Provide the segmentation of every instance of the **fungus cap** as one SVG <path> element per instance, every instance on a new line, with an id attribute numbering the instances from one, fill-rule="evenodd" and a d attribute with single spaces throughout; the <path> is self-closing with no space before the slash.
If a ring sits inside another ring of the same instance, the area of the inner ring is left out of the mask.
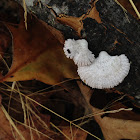
<path id="1" fill-rule="evenodd" d="M 76 65 L 81 66 L 86 66 L 91 64 L 94 60 L 95 58 L 93 53 L 92 55 L 92 53 L 88 48 L 88 42 L 84 39 L 75 40 L 73 39 L 67 39 L 65 42 L 64 46 L 63 50 L 64 48 L 64 52 L 67 58 L 73 59 L 73 61 L 74 61 Z"/>
<path id="2" fill-rule="evenodd" d="M 86 83 L 89 86 L 93 88 L 103 89 L 104 88 L 112 88 L 122 82 L 127 75 L 128 75 L 130 68 L 130 64 L 128 58 L 123 54 L 119 56 L 111 56 L 106 52 L 104 51 L 103 50 L 91 65 L 87 66 L 78 67 L 78 73 L 82 81 Z"/>

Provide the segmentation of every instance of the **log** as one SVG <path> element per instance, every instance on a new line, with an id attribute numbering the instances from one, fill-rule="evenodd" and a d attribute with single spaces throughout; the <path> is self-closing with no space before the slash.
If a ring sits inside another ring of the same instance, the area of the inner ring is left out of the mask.
<path id="1" fill-rule="evenodd" d="M 104 50 L 108 52 L 111 55 L 116 55 L 125 54 L 129 59 L 131 64 L 130 69 L 130 71 L 128 75 L 122 83 L 116 87 L 114 88 L 117 90 L 133 97 L 133 101 L 138 105 L 140 105 L 140 54 L 139 56 L 140 50 L 140 26 L 139 21 L 138 21 L 132 16 L 130 14 L 123 10 L 121 6 L 117 4 L 114 0 L 98 0 L 95 5 L 99 13 L 100 18 L 101 17 L 102 22 L 100 25 L 96 20 L 89 18 L 87 18 L 83 21 L 84 25 L 82 32 L 82 35 L 86 38 L 89 43 L 89 48 L 94 54 L 98 55 L 100 51 Z"/>

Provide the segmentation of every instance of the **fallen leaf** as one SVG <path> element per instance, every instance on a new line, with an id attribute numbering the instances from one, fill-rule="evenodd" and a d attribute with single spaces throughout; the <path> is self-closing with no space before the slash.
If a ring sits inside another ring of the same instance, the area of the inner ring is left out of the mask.
<path id="1" fill-rule="evenodd" d="M 22 8 L 20 8 L 20 16 L 21 14 L 20 20 L 20 24 L 16 26 L 13 26 L 9 24 L 6 24 L 13 36 L 13 58 L 12 65 L 9 72 L 8 73 L 5 77 L 1 78 L 1 81 L 20 81 L 27 80 L 36 79 L 48 84 L 55 84 L 64 80 L 64 78 L 76 78 L 77 76 L 76 67 L 73 62 L 73 61 L 68 59 L 64 54 L 63 49 L 64 38 L 61 32 L 48 25 L 44 22 L 40 20 L 37 19 L 34 15 L 28 14 L 28 28 L 26 31 L 25 27 L 23 13 L 24 12 Z"/>
<path id="2" fill-rule="evenodd" d="M 4 24 L 0 23 L 0 52 L 1 56 L 5 56 L 3 55 L 8 52 L 5 52 L 9 49 L 7 48 L 10 48 L 12 44 L 12 36 L 10 32 L 7 28 L 8 27 L 4 26 Z"/>
<path id="3" fill-rule="evenodd" d="M 81 21 L 87 18 L 90 18 L 95 19 L 98 23 L 102 23 L 100 16 L 99 18 L 99 13 L 96 8 L 95 6 L 95 2 L 93 3 L 91 3 L 91 8 L 87 11 L 88 12 L 79 17 L 68 16 L 63 14 L 60 14 L 57 18 L 56 16 L 57 21 L 61 23 L 69 26 L 75 30 L 80 37 L 81 35 L 81 31 L 83 28 L 83 21 Z"/>
<path id="4" fill-rule="evenodd" d="M 2 76 L 7 74 L 9 70 L 10 65 L 11 67 L 12 55 L 12 35 L 7 27 L 2 23 L 0 23 L 0 77 L 2 77 Z"/>
<path id="5" fill-rule="evenodd" d="M 73 127 L 72 128 L 68 127 L 62 127 L 61 129 L 64 134 L 70 139 L 75 140 L 86 140 L 87 136 L 87 133 L 77 128 Z M 65 138 L 66 140 L 68 139 L 66 138 Z"/>
<path id="6" fill-rule="evenodd" d="M 101 118 L 101 116 L 99 115 L 97 115 L 94 117 L 97 122 L 100 126 L 102 130 L 104 136 L 106 140 L 114 140 L 127 139 L 131 139 L 136 140 L 140 138 L 140 121 L 126 120 L 114 118 L 106 117 Z M 100 110 L 94 107 L 92 107 L 93 112 L 97 112 L 100 111 Z M 126 113 L 129 114 L 129 113 L 130 112 Z"/>
<path id="7" fill-rule="evenodd" d="M 34 115 L 32 118 L 32 122 L 33 120 L 36 127 L 31 126 L 21 122 L 17 122 L 15 123 L 6 112 L 2 110 L 6 110 L 0 108 L 0 120 L 1 118 L 0 125 L 1 125 L 0 130 L 0 139 L 9 140 L 15 140 L 15 137 L 18 140 L 29 140 L 33 138 L 35 140 L 54 140 L 54 139 L 50 137 L 59 137 L 56 132 L 51 131 L 49 127 L 48 128 L 49 129 L 44 129 L 41 125 L 38 125 L 38 122 L 36 117 Z M 47 125 L 49 126 L 49 121 L 50 117 L 46 116 L 43 117 L 43 122 Z M 13 125 L 14 123 L 15 127 L 13 127 Z M 11 122 L 13 121 L 13 124 Z"/>
<path id="8" fill-rule="evenodd" d="M 8 140 L 12 140 L 13 138 L 11 130 L 10 132 L 11 128 L 10 125 L 8 121 L 5 116 L 5 115 L 1 109 L 0 107 L 0 115 L 1 113 L 0 117 L 0 121 L 1 119 L 0 124 L 1 128 L 0 129 L 0 139 Z"/>
<path id="9" fill-rule="evenodd" d="M 105 138 L 105 140 L 112 140 L 129 139 L 138 140 L 140 137 L 140 115 L 132 111 L 116 111 L 123 108 L 127 108 L 125 109 L 129 108 L 120 103 L 122 102 L 120 102 L 112 105 L 109 109 L 113 110 L 111 111 L 113 112 L 108 114 L 110 115 L 102 117 L 103 113 L 104 115 L 106 111 L 104 111 L 101 109 L 99 109 L 91 105 L 90 102 L 91 96 L 93 94 L 94 96 L 94 90 L 90 91 L 88 87 L 87 89 L 87 86 L 79 82 L 80 83 L 78 83 L 82 93 L 86 100 L 86 101 L 89 105 L 89 106 L 92 110 L 93 116 L 101 128 L 102 131 Z M 97 97 L 96 102 L 100 102 L 106 100 L 106 99 L 99 100 Z M 85 89 L 89 90 L 89 92 L 88 93 Z M 100 96 L 100 98 L 105 98 L 105 96 L 103 97 Z M 97 96 L 93 97 L 96 98 L 96 97 Z M 92 92 L 92 94 L 90 93 Z"/>

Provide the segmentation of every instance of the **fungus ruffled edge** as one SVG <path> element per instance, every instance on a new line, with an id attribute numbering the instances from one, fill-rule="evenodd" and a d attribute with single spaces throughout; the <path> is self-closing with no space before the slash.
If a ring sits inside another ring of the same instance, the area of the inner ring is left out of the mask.
<path id="1" fill-rule="evenodd" d="M 123 54 L 119 56 L 111 56 L 109 55 L 105 52 L 100 52 L 100 54 L 99 55 L 91 65 L 82 67 L 78 67 L 78 74 L 83 82 L 84 82 L 89 86 L 93 88 L 101 89 L 108 88 L 112 88 L 115 86 L 119 85 L 124 79 L 128 74 L 130 69 L 130 64 L 128 58 Z"/>

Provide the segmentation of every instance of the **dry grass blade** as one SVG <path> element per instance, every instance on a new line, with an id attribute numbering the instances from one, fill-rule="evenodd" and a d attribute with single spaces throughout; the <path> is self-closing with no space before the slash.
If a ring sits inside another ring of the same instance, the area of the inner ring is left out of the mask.
<path id="1" fill-rule="evenodd" d="M 37 129 L 33 120 L 32 117 L 30 117 L 31 121 L 31 123 L 34 129 L 35 128 L 37 130 Z M 40 133 L 39 135 L 38 131 L 36 131 L 36 133 L 39 138 L 40 138 Z"/>
<path id="2" fill-rule="evenodd" d="M 28 103 L 27 107 L 30 112 L 34 115 L 41 124 L 41 126 L 42 124 L 47 131 L 49 129 L 47 125 L 40 117 L 40 116 L 37 115 L 32 109 Z"/>
<path id="3" fill-rule="evenodd" d="M 30 116 L 31 118 L 30 113 L 28 109 L 26 110 L 27 112 L 27 118 L 29 126 L 30 136 L 31 140 L 34 140 L 32 131 L 31 127 Z M 28 106 L 28 102 L 26 98 L 26 102 L 25 100 L 27 106 Z"/>
<path id="4" fill-rule="evenodd" d="M 137 15 L 140 20 L 140 14 L 133 1 L 131 0 L 128 1 L 131 3 L 131 4 Z"/>
<path id="5" fill-rule="evenodd" d="M 39 131 L 38 130 L 28 126 L 28 125 L 25 124 L 21 122 L 16 120 L 13 118 L 12 117 L 13 120 L 19 124 L 20 124 L 26 127 L 27 128 L 28 128 L 36 132 L 45 137 L 50 139 L 51 140 L 55 140 L 51 138 L 45 134 Z"/>
<path id="6" fill-rule="evenodd" d="M 24 12 L 25 26 L 25 27 L 27 31 L 27 9 L 25 0 L 23 0 L 23 4 Z"/>
<path id="7" fill-rule="evenodd" d="M 119 0 L 115 0 L 116 3 L 123 9 L 125 16 L 129 23 L 130 23 L 130 21 L 127 14 L 127 10 L 117 1 Z"/>
<path id="8" fill-rule="evenodd" d="M 13 90 L 15 87 L 16 82 L 14 81 L 12 84 L 12 89 L 11 89 L 9 101 L 8 106 L 8 114 L 9 112 L 10 106 L 12 95 Z"/>
<path id="9" fill-rule="evenodd" d="M 29 96 L 33 96 L 33 95 L 41 93 L 46 90 L 53 88 L 53 87 L 58 86 L 66 82 L 68 82 L 73 80 L 80 79 L 78 77 L 74 79 L 68 79 L 53 85 L 47 88 L 42 89 L 32 93 L 32 94 L 27 95 Z"/>
<path id="10" fill-rule="evenodd" d="M 40 123 L 40 125 L 48 131 L 52 132 L 50 133 L 55 133 L 56 135 L 56 133 L 50 130 L 49 129 L 46 123 L 42 120 L 38 114 L 36 114 L 36 113 L 30 106 L 30 104 L 33 102 L 28 103 L 28 104 L 23 101 L 23 96 L 22 98 L 21 94 L 19 94 L 20 98 L 20 100 L 19 100 L 16 98 L 4 92 L 2 93 L 5 94 L 5 95 L 10 97 L 16 101 L 17 102 L 22 104 L 22 108 L 24 113 L 24 125 L 25 123 L 27 127 L 27 121 L 26 120 L 27 116 L 26 113 L 28 108 L 28 112 L 30 112 L 34 117 L 35 115 L 35 119 L 36 118 L 38 123 Z M 12 110 L 17 113 L 22 113 L 16 110 L 16 109 L 9 106 L 8 106 L 10 110 Z M 32 122 L 33 125 L 34 123 L 31 117 L 30 118 Z M 6 106 L 7 106 L 7 104 L 3 104 Z M 32 106 L 34 105 L 33 103 Z M 35 124 L 34 127 L 35 129 Z M 19 89 L 18 91 L 20 91 Z M 36 111 L 38 111 L 37 109 Z"/>
<path id="11" fill-rule="evenodd" d="M 60 130 L 62 129 L 60 129 L 51 122 L 49 123 L 56 129 L 65 137 L 69 140 L 72 140 L 64 133 L 62 133 L 64 132 Z"/>
<path id="12" fill-rule="evenodd" d="M 98 112 L 87 115 L 74 120 L 71 122 L 74 122 L 84 119 L 88 118 L 99 115 L 107 114 L 108 112 L 108 114 L 111 113 L 116 113 L 122 111 L 131 111 L 134 109 L 132 108 L 126 108 L 128 109 L 124 108 L 120 108 L 120 109 L 108 111 L 102 112 L 104 110 L 102 110 Z"/>
<path id="13" fill-rule="evenodd" d="M 71 122 L 70 124 L 70 128 L 71 136 L 71 140 L 73 140 L 74 137 L 72 127 Z"/>
<path id="14" fill-rule="evenodd" d="M 21 113 L 21 112 L 12 107 L 9 107 L 9 106 L 5 103 L 2 104 L 8 108 L 8 106 L 10 110 L 14 111 L 16 113 Z"/>
<path id="15" fill-rule="evenodd" d="M 15 89 L 13 90 L 18 93 L 19 93 L 23 96 L 30 101 L 33 101 L 31 102 L 35 103 L 46 110 L 57 116 L 65 121 L 70 123 L 74 126 L 85 132 L 98 140 L 102 140 L 93 134 L 84 129 L 78 125 L 74 123 L 71 121 L 70 121 L 62 116 L 58 114 L 52 110 L 39 103 L 33 99 L 25 95 L 19 91 Z M 12 88 L 10 86 L 3 82 L 3 84 L 9 88 Z"/>
<path id="16" fill-rule="evenodd" d="M 23 96 L 22 98 L 21 94 L 19 94 L 21 102 L 24 115 L 24 123 L 27 124 L 26 119 L 27 118 L 26 115 L 26 111 L 25 104 L 23 100 Z M 18 87 L 17 85 L 18 91 L 20 91 Z"/>
<path id="17" fill-rule="evenodd" d="M 4 59 L 0 53 L 0 60 L 1 58 L 7 68 L 9 71 L 9 67 L 7 63 Z"/>
<path id="18" fill-rule="evenodd" d="M 9 115 L 3 106 L 1 104 L 1 108 L 5 115 L 11 125 L 15 130 L 19 136 L 20 136 L 21 140 L 25 140 L 25 139 L 21 133 L 18 129 Z"/>

